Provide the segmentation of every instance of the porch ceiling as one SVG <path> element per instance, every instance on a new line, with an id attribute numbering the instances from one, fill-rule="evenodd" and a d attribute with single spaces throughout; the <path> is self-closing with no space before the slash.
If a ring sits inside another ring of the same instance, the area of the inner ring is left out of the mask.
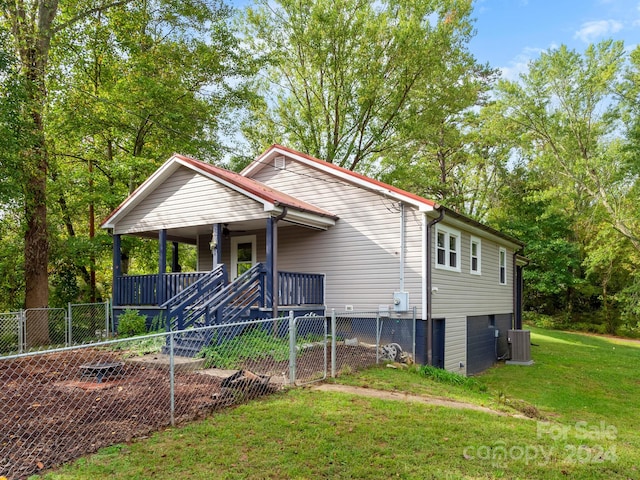
<path id="1" fill-rule="evenodd" d="M 171 242 L 176 242 L 193 245 L 197 243 L 198 236 L 203 235 L 210 235 L 213 229 L 212 225 L 195 225 L 186 227 L 172 228 L 167 229 L 167 240 Z M 266 219 L 251 220 L 232 222 L 224 224 L 229 231 L 231 236 L 244 234 L 248 232 L 260 231 L 266 229 Z M 158 240 L 159 231 L 155 230 L 153 231 L 137 232 L 129 235 Z M 295 223 L 289 222 L 285 219 L 278 222 L 278 228 L 285 228 L 296 225 L 313 229 L 317 228 L 299 223 Z"/>

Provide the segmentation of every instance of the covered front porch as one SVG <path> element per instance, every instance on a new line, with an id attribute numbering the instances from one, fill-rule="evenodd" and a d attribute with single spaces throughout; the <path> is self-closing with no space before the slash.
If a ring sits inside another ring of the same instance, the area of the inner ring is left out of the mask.
<path id="1" fill-rule="evenodd" d="M 292 271 L 290 261 L 286 272 L 278 268 L 278 254 L 287 255 L 286 248 L 279 252 L 279 236 L 284 236 L 290 246 L 301 230 L 312 236 L 333 227 L 338 216 L 232 172 L 185 157 L 174 155 L 110 215 L 102 226 L 113 231 L 113 278 L 112 303 L 116 314 L 127 308 L 135 308 L 146 314 L 148 319 L 162 314 L 169 328 L 183 328 L 193 324 L 199 325 L 235 321 L 250 316 L 277 317 L 280 312 L 295 309 L 324 314 L 324 275 L 320 272 Z M 123 270 L 122 238 L 125 234 L 158 240 L 158 271 L 128 276 Z M 197 260 L 196 271 L 183 271 L 179 256 L 179 244 L 195 245 Z"/>

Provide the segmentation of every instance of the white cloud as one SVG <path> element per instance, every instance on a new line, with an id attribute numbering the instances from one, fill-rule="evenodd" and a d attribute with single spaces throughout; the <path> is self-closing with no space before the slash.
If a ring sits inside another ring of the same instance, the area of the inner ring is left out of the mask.
<path id="1" fill-rule="evenodd" d="M 529 69 L 529 63 L 533 60 L 539 57 L 542 52 L 547 51 L 539 48 L 527 47 L 511 61 L 510 61 L 508 66 L 500 67 L 501 74 L 501 78 L 512 81 L 518 81 L 521 74 L 526 74 Z M 548 48 L 556 48 L 554 44 Z"/>
<path id="2" fill-rule="evenodd" d="M 591 43 L 597 39 L 603 37 L 608 36 L 621 30 L 624 26 L 621 22 L 614 20 L 601 20 L 597 21 L 592 21 L 583 23 L 580 29 L 574 34 L 574 38 L 579 39 L 586 43 Z"/>

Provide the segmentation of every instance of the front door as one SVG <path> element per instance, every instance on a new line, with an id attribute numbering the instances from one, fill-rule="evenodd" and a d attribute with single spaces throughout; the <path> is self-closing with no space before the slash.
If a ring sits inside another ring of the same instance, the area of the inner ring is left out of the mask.
<path id="1" fill-rule="evenodd" d="M 231 237 L 231 263 L 230 274 L 231 280 L 233 280 L 248 270 L 254 265 L 256 264 L 256 235 L 243 236 Z"/>

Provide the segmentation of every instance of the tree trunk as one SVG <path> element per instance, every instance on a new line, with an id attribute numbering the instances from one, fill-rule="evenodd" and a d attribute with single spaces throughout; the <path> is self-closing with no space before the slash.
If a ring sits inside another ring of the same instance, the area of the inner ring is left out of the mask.
<path id="1" fill-rule="evenodd" d="M 52 25 L 58 9 L 58 0 L 46 0 L 37 3 L 37 12 L 26 12 L 23 2 L 16 2 L 10 11 L 13 32 L 17 46 L 27 93 L 27 103 L 32 124 L 32 146 L 23 154 L 25 181 L 25 287 L 25 309 L 48 307 L 49 294 L 48 285 L 48 262 L 49 252 L 46 195 L 46 187 L 48 164 L 48 155 L 45 134 L 43 113 L 47 95 L 45 84 L 50 45 L 53 34 Z M 26 339 L 28 347 L 49 344 L 48 315 L 27 315 Z"/>

